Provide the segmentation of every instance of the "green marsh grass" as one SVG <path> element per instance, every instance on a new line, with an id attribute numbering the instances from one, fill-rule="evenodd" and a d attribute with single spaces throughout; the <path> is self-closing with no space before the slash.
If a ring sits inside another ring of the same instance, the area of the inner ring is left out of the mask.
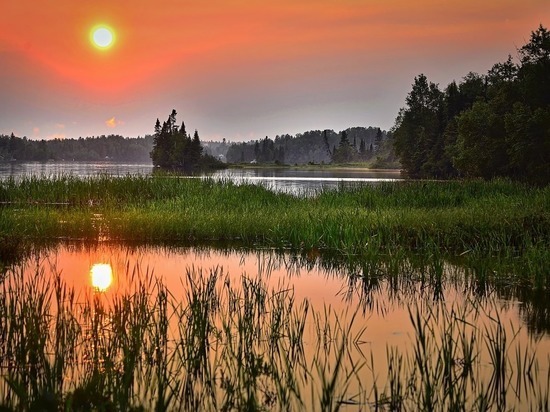
<path id="1" fill-rule="evenodd" d="M 532 257 L 550 246 L 550 188 L 535 188 L 503 180 L 488 182 L 477 181 L 449 182 L 396 182 L 332 191 L 323 191 L 312 197 L 275 193 L 256 185 L 172 177 L 111 177 L 79 178 L 62 176 L 48 179 L 31 177 L 18 180 L 11 179 L 0 181 L 0 238 L 6 242 L 19 238 L 60 238 L 95 239 L 102 237 L 127 241 L 204 243 L 222 241 L 248 246 L 338 250 L 351 255 L 390 250 L 397 248 L 425 253 L 473 254 L 480 256 Z M 548 254 L 541 256 L 547 264 Z"/>
<path id="2" fill-rule="evenodd" d="M 547 333 L 550 272 L 550 191 L 501 180 L 490 182 L 406 182 L 321 192 L 312 197 L 273 193 L 261 186 L 172 177 L 78 178 L 63 176 L 50 179 L 33 177 L 0 182 L 0 258 L 2 281 L 0 344 L 4 384 L 0 388 L 5 404 L 15 408 L 51 403 L 53 410 L 92 407 L 101 410 L 337 410 L 342 408 L 408 410 L 500 410 L 528 404 L 531 409 L 549 404 L 548 363 L 539 365 L 536 342 L 522 347 L 501 319 L 481 323 L 464 321 L 483 310 L 475 300 L 462 307 L 445 305 L 443 291 L 449 282 L 449 264 L 464 268 L 462 280 L 479 296 L 521 296 L 519 310 L 535 337 Z M 239 285 L 231 284 L 219 268 L 206 273 L 190 269 L 183 280 L 186 296 L 175 296 L 151 273 L 130 272 L 133 289 L 108 301 L 98 296 L 83 301 L 59 278 L 45 279 L 37 263 L 36 275 L 30 282 L 10 266 L 44 246 L 66 242 L 208 245 L 296 251 L 297 266 L 321 264 L 329 271 L 344 267 L 348 277 L 345 294 L 360 296 L 358 311 L 383 310 L 375 294 L 385 286 L 398 297 L 404 293 L 421 299 L 410 301 L 411 351 L 388 347 L 385 360 L 370 358 L 368 351 L 354 351 L 368 337 L 368 330 L 350 328 L 351 321 L 340 320 L 329 307 L 317 312 L 307 301 L 296 302 L 291 289 L 268 290 L 263 281 L 243 276 Z M 307 332 L 318 345 L 314 352 L 307 348 Z"/>

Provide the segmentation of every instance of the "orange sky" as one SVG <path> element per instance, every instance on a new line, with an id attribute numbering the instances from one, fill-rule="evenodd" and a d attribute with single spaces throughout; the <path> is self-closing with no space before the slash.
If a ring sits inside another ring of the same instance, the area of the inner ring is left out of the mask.
<path id="1" fill-rule="evenodd" d="M 191 130 L 198 128 L 202 139 L 227 137 L 231 141 L 327 128 L 338 130 L 357 125 L 390 128 L 415 76 L 423 71 L 430 79 L 443 85 L 472 71 L 484 72 L 526 42 L 531 31 L 541 24 L 548 25 L 550 4 L 549 0 L 334 0 L 224 1 L 140 0 L 126 1 L 0 0 L 0 132 L 39 138 L 55 136 L 73 137 L 114 133 L 133 136 L 151 133 L 156 117 L 164 119 L 174 107 Z M 110 50 L 97 50 L 89 42 L 89 30 L 100 22 L 115 28 L 117 40 Z"/>

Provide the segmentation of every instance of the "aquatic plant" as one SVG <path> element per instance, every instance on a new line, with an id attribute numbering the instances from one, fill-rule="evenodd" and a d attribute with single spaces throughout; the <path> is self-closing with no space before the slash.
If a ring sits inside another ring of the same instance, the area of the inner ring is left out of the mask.
<path id="1" fill-rule="evenodd" d="M 547 265 L 548 254 L 538 254 L 550 246 L 550 189 L 532 187 L 504 180 L 452 182 L 396 182 L 331 191 L 323 191 L 312 197 L 274 193 L 260 186 L 171 176 L 114 178 L 106 176 L 82 179 L 69 176 L 49 178 L 30 177 L 18 180 L 8 179 L 0 182 L 0 237 L 9 242 L 24 238 L 40 239 L 53 238 L 117 239 L 127 241 L 208 243 L 222 241 L 245 246 L 261 246 L 302 249 L 332 249 L 351 255 L 388 252 L 397 248 L 424 253 L 470 254 L 479 257 L 493 256 L 539 258 Z"/>
<path id="2" fill-rule="evenodd" d="M 328 305 L 321 309 L 312 307 L 307 300 L 296 302 L 293 289 L 283 284 L 271 289 L 260 278 L 230 277 L 219 268 L 208 270 L 187 268 L 183 277 L 181 293 L 168 289 L 162 280 L 150 271 L 127 267 L 128 286 L 115 293 L 75 291 L 65 283 L 54 265 L 49 276 L 37 259 L 33 276 L 24 276 L 23 266 L 11 268 L 0 283 L 0 363 L 3 379 L 0 383 L 0 397 L 5 407 L 24 410 L 39 406 L 47 410 L 72 409 L 121 410 L 338 410 L 342 408 L 408 410 L 462 410 L 523 408 L 532 409 L 547 405 L 550 391 L 548 371 L 549 360 L 538 352 L 541 342 L 538 338 L 519 342 L 518 333 L 492 314 L 496 302 L 472 300 L 460 303 L 433 301 L 429 294 L 411 305 L 409 311 L 412 334 L 407 345 L 397 347 L 387 346 L 386 359 L 375 358 L 365 345 L 369 334 L 368 323 L 359 311 L 337 312 Z"/>

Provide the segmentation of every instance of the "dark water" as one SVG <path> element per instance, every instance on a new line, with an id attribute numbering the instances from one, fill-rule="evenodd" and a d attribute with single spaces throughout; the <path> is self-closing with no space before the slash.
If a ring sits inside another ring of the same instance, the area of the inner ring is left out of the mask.
<path id="1" fill-rule="evenodd" d="M 230 180 L 238 184 L 245 183 L 261 184 L 273 190 L 296 194 L 305 193 L 312 193 L 324 189 L 335 189 L 339 187 L 398 180 L 402 179 L 398 170 L 341 169 L 315 169 L 259 168 L 250 169 L 228 169 L 189 178 L 210 178 L 218 180 Z M 30 162 L 28 163 L 0 163 L 0 179 L 10 178 L 19 178 L 27 176 L 49 176 L 67 175 L 86 177 L 101 175 L 119 176 L 134 175 L 151 175 L 154 167 L 150 164 L 125 164 L 106 162 L 93 162 L 89 163 L 71 162 Z"/>

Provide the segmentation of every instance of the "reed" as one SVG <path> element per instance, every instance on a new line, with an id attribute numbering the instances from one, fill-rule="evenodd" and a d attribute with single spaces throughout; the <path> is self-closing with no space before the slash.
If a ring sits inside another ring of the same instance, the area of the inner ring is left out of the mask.
<path id="1" fill-rule="evenodd" d="M 550 392 L 549 359 L 539 356 L 540 337 L 521 344 L 516 338 L 520 331 L 508 328 L 495 314 L 497 301 L 469 300 L 457 303 L 434 300 L 430 294 L 414 298 L 409 310 L 411 330 L 410 343 L 396 347 L 387 346 L 386 359 L 374 358 L 364 345 L 370 339 L 368 324 L 360 311 L 336 312 L 331 306 L 315 309 L 306 301 L 296 302 L 293 290 L 284 284 L 271 289 L 260 279 L 242 275 L 237 282 L 217 267 L 207 271 L 188 267 L 182 279 L 182 294 L 168 290 L 165 284 L 151 272 L 128 267 L 125 275 L 130 281 L 128 288 L 110 296 L 98 292 L 80 294 L 65 284 L 53 266 L 53 276 L 46 275 L 43 265 L 37 259 L 33 276 L 23 277 L 23 267 L 14 267 L 0 280 L 0 355 L 2 376 L 0 394 L 4 407 L 23 411 L 39 406 L 45 410 L 280 410 L 291 411 L 306 410 L 335 411 L 343 409 L 442 410 L 536 409 L 547 404 Z"/>
<path id="2" fill-rule="evenodd" d="M 538 363 L 541 357 L 537 357 L 536 339 L 525 346 L 515 340 L 518 332 L 504 327 L 499 319 L 480 315 L 485 309 L 476 301 L 471 301 L 464 305 L 448 304 L 441 302 L 424 308 L 421 304 L 412 307 L 409 312 L 414 332 L 411 353 L 390 345 L 387 350 L 388 376 L 385 385 L 378 385 L 375 379 L 373 390 L 375 409 L 432 411 L 439 410 L 536 410 L 548 399 L 546 377 L 533 375 L 541 366 L 546 370 L 548 363 L 543 358 L 543 364 Z M 371 371 L 376 371 L 376 362 L 371 358 Z M 514 350 L 517 356 L 515 364 L 511 354 Z M 546 404 L 541 410 L 547 410 Z"/>
<path id="3" fill-rule="evenodd" d="M 0 238 L 10 242 L 24 238 L 103 238 L 131 241 L 163 242 L 172 241 L 202 243 L 225 241 L 247 246 L 289 247 L 301 249 L 333 249 L 348 254 L 366 254 L 398 248 L 425 253 L 473 254 L 477 257 L 499 256 L 538 259 L 548 265 L 548 254 L 539 254 L 550 245 L 550 188 L 535 188 L 503 180 L 496 181 L 383 183 L 378 185 L 322 192 L 313 197 L 278 194 L 256 185 L 236 185 L 230 182 L 214 182 L 210 180 L 169 177 L 136 177 L 114 178 L 104 176 L 80 179 L 68 176 L 48 179 L 31 177 L 18 180 L 9 179 L 0 182 Z"/>

